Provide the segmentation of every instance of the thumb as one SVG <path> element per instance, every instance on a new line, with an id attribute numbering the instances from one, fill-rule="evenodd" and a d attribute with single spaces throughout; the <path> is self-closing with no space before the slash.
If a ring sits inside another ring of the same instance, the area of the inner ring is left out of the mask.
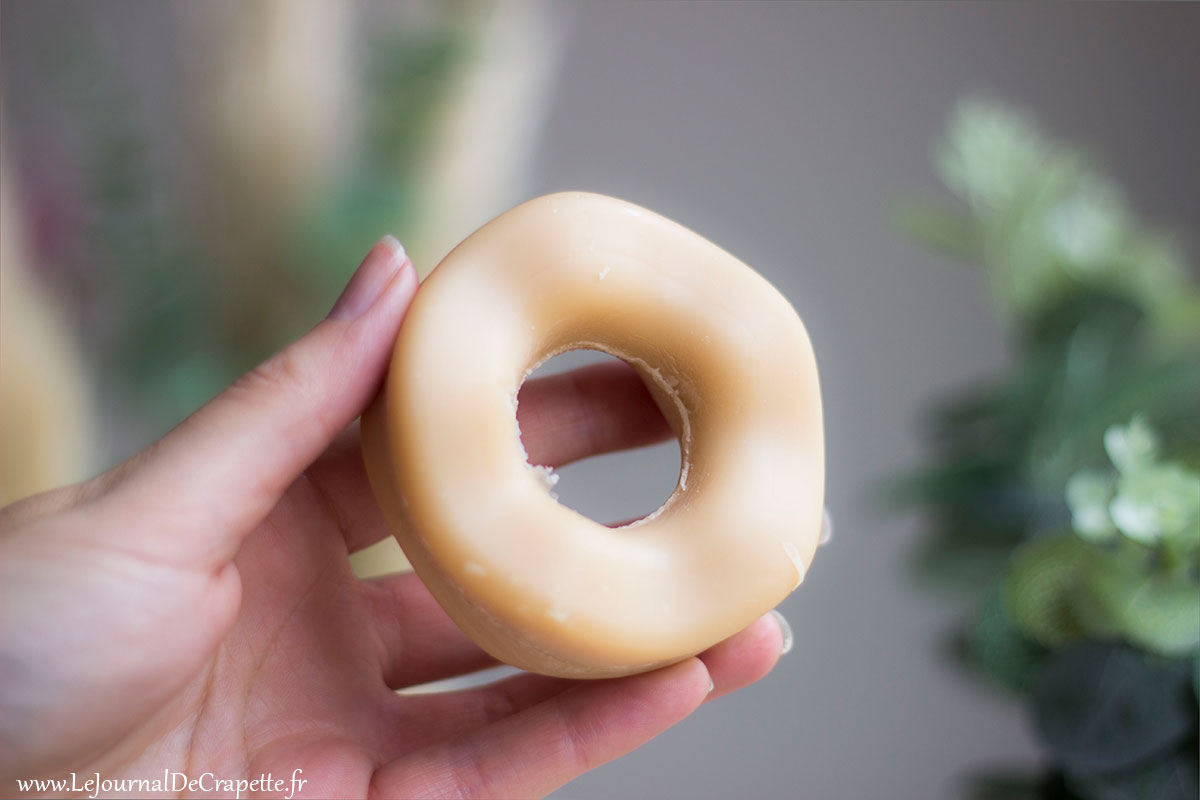
<path id="1" fill-rule="evenodd" d="M 233 557 L 245 536 L 269 513 L 289 486 L 373 398 L 383 379 L 399 326 L 419 284 L 415 270 L 399 241 L 387 236 L 371 249 L 327 317 L 306 335 L 242 377 L 123 468 L 119 489 L 111 499 L 122 515 L 135 508 L 140 519 L 123 527 L 139 551 L 177 563 L 218 567 Z"/>

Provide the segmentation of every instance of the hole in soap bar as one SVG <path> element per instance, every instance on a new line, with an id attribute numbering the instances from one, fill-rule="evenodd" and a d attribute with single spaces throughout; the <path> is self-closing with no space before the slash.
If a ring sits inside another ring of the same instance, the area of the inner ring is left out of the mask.
<path id="1" fill-rule="evenodd" d="M 591 456 L 554 470 L 553 478 L 546 469 L 548 488 L 560 503 L 598 522 L 608 525 L 622 524 L 648 515 L 660 508 L 674 490 L 679 478 L 681 459 L 679 441 L 673 437 L 663 442 L 630 450 Z M 570 413 L 558 413 L 551 424 L 543 418 L 528 418 L 538 406 L 526 402 L 519 413 L 522 423 L 522 440 L 534 464 L 539 461 L 538 455 L 547 453 L 547 446 L 539 443 L 554 435 L 560 443 L 588 435 L 578 409 Z M 597 364 L 619 363 L 620 359 L 595 350 L 581 349 L 565 352 L 546 361 L 530 376 L 530 380 Z M 649 406 L 651 415 L 643 415 L 639 428 L 644 431 L 667 425 L 648 396 L 641 396 L 640 389 L 631 396 L 629 391 L 617 392 L 604 407 L 613 412 L 615 403 L 629 402 L 644 409 Z M 537 441 L 530 443 L 529 435 L 536 437 Z"/>

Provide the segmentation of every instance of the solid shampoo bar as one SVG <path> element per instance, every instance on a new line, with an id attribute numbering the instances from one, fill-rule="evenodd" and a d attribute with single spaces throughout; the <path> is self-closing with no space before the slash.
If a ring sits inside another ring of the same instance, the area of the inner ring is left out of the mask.
<path id="1" fill-rule="evenodd" d="M 529 201 L 485 225 L 448 254 L 421 287 L 403 323 L 383 390 L 363 419 L 364 453 L 373 488 L 407 557 L 441 605 L 478 644 L 504 662 L 545 674 L 582 678 L 610 677 L 652 669 L 693 655 L 746 627 L 800 584 L 817 548 L 823 509 L 823 432 L 817 371 L 807 332 L 788 301 L 756 272 L 705 239 L 659 215 L 620 200 L 587 193 L 559 193 Z M 532 368 L 556 353 L 582 347 L 601 350 L 628 361 L 640 373 L 680 437 L 682 464 L 678 485 L 661 509 L 643 520 L 611 530 L 557 503 L 525 456 L 515 416 L 517 391 Z"/>

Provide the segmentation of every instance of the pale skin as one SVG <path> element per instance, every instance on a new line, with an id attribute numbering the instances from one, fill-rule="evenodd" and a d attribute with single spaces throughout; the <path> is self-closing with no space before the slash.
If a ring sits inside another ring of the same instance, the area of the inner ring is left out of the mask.
<path id="1" fill-rule="evenodd" d="M 778 660 L 782 642 L 779 625 L 769 615 L 701 655 L 650 673 L 613 680 L 580 682 L 522 674 L 482 687 L 440 694 L 400 695 L 394 690 L 491 666 L 496 663 L 458 630 L 412 573 L 362 581 L 352 573 L 348 555 L 390 535 L 365 480 L 355 421 L 379 388 L 397 331 L 418 286 L 415 269 L 390 238 L 373 247 L 327 318 L 290 347 L 252 371 L 150 448 L 93 480 L 33 497 L 0 510 L 0 796 L 16 795 L 16 779 L 99 773 L 105 778 L 160 776 L 166 770 L 231 778 L 304 773 L 303 797 L 539 797 L 581 774 L 636 748 L 711 700 L 762 678 Z M 637 377 L 621 364 L 529 381 L 522 390 L 518 414 L 531 461 L 555 466 L 602 452 L 649 444 L 672 435 Z"/>

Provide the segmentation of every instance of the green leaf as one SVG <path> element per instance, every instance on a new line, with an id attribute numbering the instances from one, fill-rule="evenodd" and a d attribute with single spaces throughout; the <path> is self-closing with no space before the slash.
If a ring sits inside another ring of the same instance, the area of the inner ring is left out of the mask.
<path id="1" fill-rule="evenodd" d="M 1046 154 L 1042 136 L 1032 121 L 996 103 L 981 99 L 967 99 L 960 103 L 953 114 L 947 129 L 946 139 L 934 151 L 934 166 L 947 186 L 979 211 L 984 212 L 1005 208 L 1017 198 L 1027 182 L 1044 162 Z"/>
<path id="2" fill-rule="evenodd" d="M 1104 435 L 1104 444 L 1109 457 L 1118 470 L 1122 473 L 1139 469 L 1148 465 L 1155 459 L 1158 449 L 1158 441 L 1154 432 L 1141 416 L 1136 416 L 1127 426 L 1115 425 L 1109 428 Z"/>
<path id="3" fill-rule="evenodd" d="M 1063 650 L 1053 656 L 1042 671 L 1033 692 L 1034 720 L 1040 739 L 1072 775 L 1095 775 L 1129 770 L 1145 760 L 1173 749 L 1189 735 L 1195 724 L 1195 709 L 1188 690 L 1188 672 L 1181 664 L 1148 656 L 1127 647 L 1089 642 Z"/>
<path id="4" fill-rule="evenodd" d="M 1002 685 L 1017 692 L 1028 691 L 1039 668 L 1047 656 L 1047 650 L 1027 638 L 1014 624 L 1007 612 L 1002 592 L 998 588 L 989 594 L 978 610 L 966 635 L 968 655 L 975 666 Z"/>
<path id="5" fill-rule="evenodd" d="M 1017 549 L 1014 554 L 1011 569 L 1004 586 L 1004 600 L 1007 611 L 1018 628 L 1034 641 L 1051 648 L 1059 647 L 1082 638 L 1087 631 L 1072 605 L 1072 596 L 1077 590 L 1080 572 L 1087 566 L 1089 546 L 1077 537 L 1068 534 L 1038 539 Z"/>
<path id="6" fill-rule="evenodd" d="M 1108 507 L 1113 494 L 1113 482 L 1110 476 L 1098 471 L 1082 471 L 1073 475 L 1066 487 L 1066 499 L 1072 513 L 1072 523 L 1075 531 L 1082 537 L 1091 541 L 1104 541 L 1112 538 L 1117 531 L 1110 517 Z"/>
<path id="7" fill-rule="evenodd" d="M 1077 582 L 1070 595 L 1069 600 L 1073 614 L 1087 638 L 1104 641 L 1118 641 L 1126 637 L 1126 623 L 1119 610 L 1125 601 L 1116 599 L 1129 586 L 1135 585 L 1137 570 L 1135 566 L 1100 553 L 1090 552 L 1086 566 L 1082 567 L 1077 575 Z M 1112 574 L 1098 564 L 1112 565 Z"/>
<path id="8" fill-rule="evenodd" d="M 1126 637 L 1131 641 L 1159 654 L 1171 656 L 1184 655 L 1200 646 L 1200 587 L 1191 581 L 1152 576 L 1133 594 L 1124 609 L 1123 621 Z"/>
<path id="9" fill-rule="evenodd" d="M 1200 540 L 1200 476 L 1176 464 L 1152 464 L 1125 471 L 1118 480 L 1116 496 L 1109 507 L 1114 524 L 1129 538 L 1148 544 L 1163 539 L 1179 539 Z"/>
<path id="10" fill-rule="evenodd" d="M 1081 586 L 1080 601 L 1076 603 L 1077 615 L 1093 635 L 1117 635 L 1154 653 L 1169 657 L 1188 655 L 1200 645 L 1200 586 L 1185 576 L 1167 575 L 1146 568 L 1118 554 L 1095 554 L 1089 568 L 1080 573 Z"/>
<path id="11" fill-rule="evenodd" d="M 1071 787 L 1084 797 L 1099 800 L 1196 800 L 1198 780 L 1197 758 L 1194 750 L 1185 744 L 1167 756 L 1159 757 L 1128 771 L 1100 776 L 1091 775 L 1069 776 L 1068 780 Z"/>
<path id="12" fill-rule="evenodd" d="M 1050 141 L 1028 117 L 998 103 L 979 99 L 961 101 L 949 120 L 944 140 L 933 149 L 933 165 L 944 183 L 969 206 L 973 219 L 955 229 L 941 224 L 946 215 L 920 216 L 903 227 L 934 250 L 958 249 L 955 230 L 974 230 L 972 247 L 988 271 L 989 286 L 998 306 L 1024 324 L 1060 299 L 1092 288 L 1121 296 L 1148 312 L 1155 337 L 1165 342 L 1200 333 L 1200 295 L 1194 290 L 1180 249 L 1172 239 L 1148 227 L 1131 213 L 1119 186 L 1079 147 Z"/>
<path id="13" fill-rule="evenodd" d="M 1045 235 L 1053 252 L 1057 255 L 1067 271 L 1082 281 L 1094 280 L 1110 268 L 1114 255 L 1121 247 L 1126 224 L 1124 202 L 1120 191 L 1113 183 L 1098 176 L 1089 174 L 1084 176 L 1075 188 L 1051 206 L 1044 217 Z"/>

